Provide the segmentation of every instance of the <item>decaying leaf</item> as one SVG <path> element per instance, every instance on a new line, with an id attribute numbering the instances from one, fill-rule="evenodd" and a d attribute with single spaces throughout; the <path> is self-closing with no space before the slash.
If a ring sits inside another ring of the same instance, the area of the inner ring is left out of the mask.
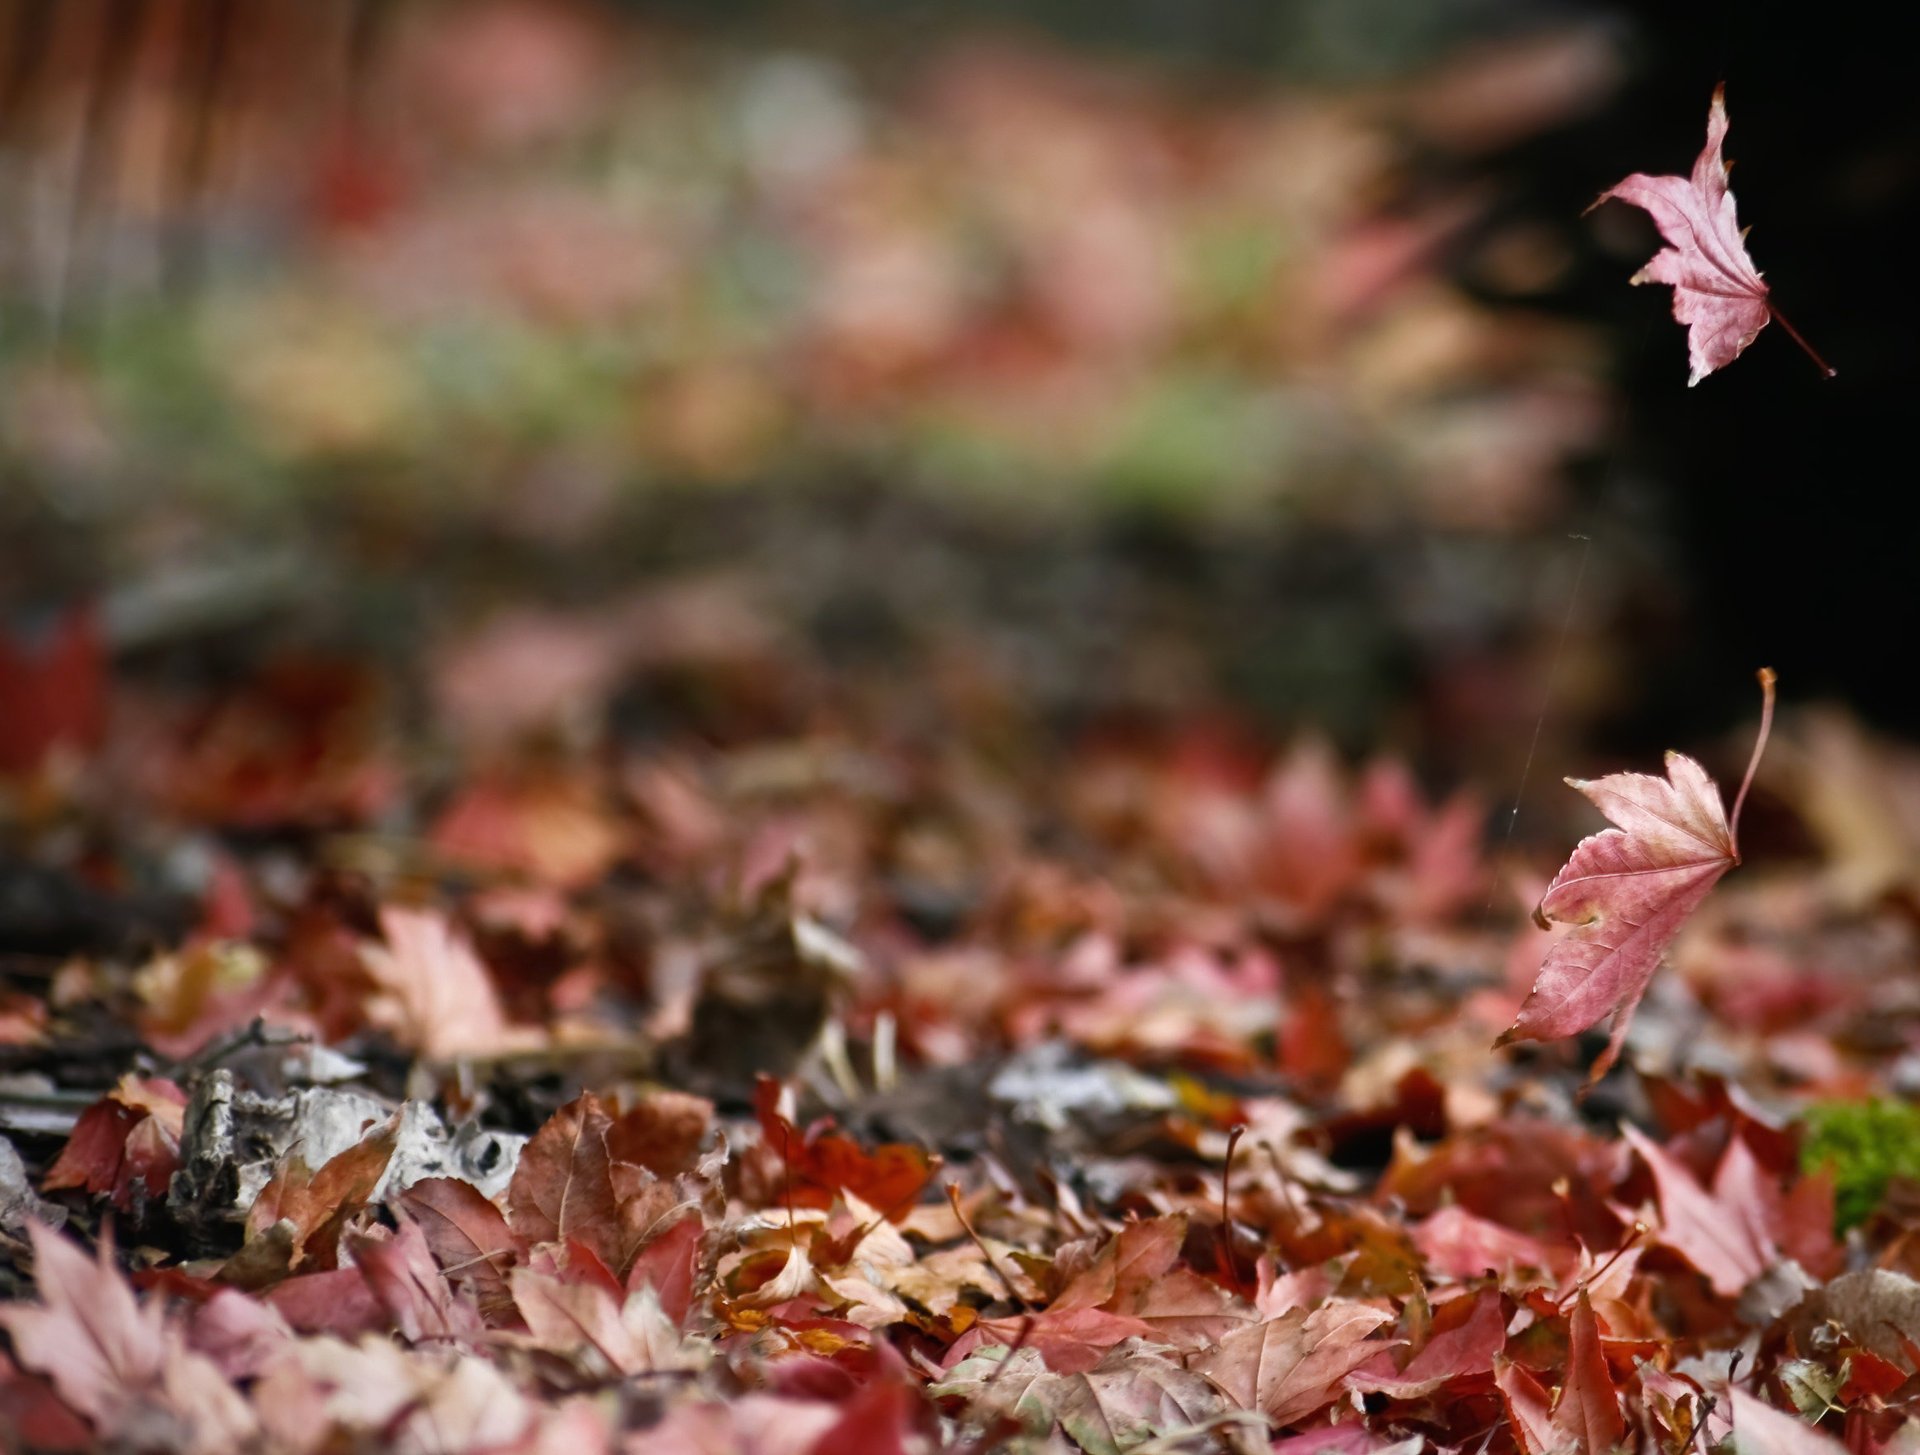
<path id="1" fill-rule="evenodd" d="M 1572 927 L 1552 946 L 1520 1014 L 1496 1044 L 1570 1036 L 1613 1014 L 1611 1041 L 1589 1072 L 1595 1081 L 1617 1060 L 1634 1013 L 1666 949 L 1711 888 L 1739 859 L 1737 835 L 1740 812 L 1771 728 L 1774 674 L 1765 668 L 1760 674 L 1764 697 L 1762 726 L 1729 822 L 1716 783 L 1693 758 L 1669 752 L 1666 778 L 1624 772 L 1594 781 L 1567 779 L 1617 826 L 1585 838 L 1549 886 L 1535 917 Z"/>

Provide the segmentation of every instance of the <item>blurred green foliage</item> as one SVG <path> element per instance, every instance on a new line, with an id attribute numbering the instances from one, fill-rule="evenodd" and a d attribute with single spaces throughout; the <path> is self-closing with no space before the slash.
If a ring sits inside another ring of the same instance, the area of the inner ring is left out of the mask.
<path id="1" fill-rule="evenodd" d="M 1890 1100 L 1817 1102 L 1808 1108 L 1804 1118 L 1806 1136 L 1802 1149 L 1802 1166 L 1809 1171 L 1830 1167 L 1836 1183 L 1836 1222 L 1842 1230 L 1865 1221 L 1882 1202 L 1889 1184 L 1895 1177 L 1920 1179 L 1920 1108 Z"/>

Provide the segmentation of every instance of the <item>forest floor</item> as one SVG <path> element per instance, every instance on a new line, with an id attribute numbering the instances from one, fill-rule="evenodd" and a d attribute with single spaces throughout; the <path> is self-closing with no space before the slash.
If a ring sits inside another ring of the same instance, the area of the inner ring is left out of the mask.
<path id="1" fill-rule="evenodd" d="M 17 1449 L 788 1452 L 1182 1451 L 1569 1450 L 1908 1450 L 1920 1331 L 1920 1120 L 1893 1098 L 1920 1083 L 1910 761 L 1831 716 L 1789 718 L 1753 812 L 1759 849 L 1715 891 L 1655 980 L 1618 1069 L 1583 1091 L 1599 1037 L 1495 1050 L 1554 938 L 1527 917 L 1552 866 L 1505 848 L 1504 785 L 1433 796 L 1390 755 L 1352 762 L 1308 736 L 1280 745 L 1225 713 L 1038 708 L 997 656 L 958 641 L 831 667 L 716 578 L 645 591 L 590 612 L 508 610 L 437 638 L 412 679 L 333 647 L 199 657 L 107 673 L 98 619 L 80 614 L 5 656 L 8 853 L 0 871 L 0 1443 Z M 1543 777 L 1592 770 L 1549 751 Z"/>

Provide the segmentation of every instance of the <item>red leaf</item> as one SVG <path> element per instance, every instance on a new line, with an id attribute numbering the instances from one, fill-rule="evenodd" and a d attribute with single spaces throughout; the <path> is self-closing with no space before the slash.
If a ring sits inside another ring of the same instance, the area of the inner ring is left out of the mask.
<path id="1" fill-rule="evenodd" d="M 144 1183 L 149 1197 L 163 1197 L 178 1162 L 178 1148 L 187 1097 L 169 1080 L 127 1075 L 114 1091 L 81 1114 L 67 1143 L 41 1183 L 44 1192 L 79 1187 L 93 1194 L 111 1192 L 115 1205 L 128 1207 L 134 1182 Z"/>
<path id="2" fill-rule="evenodd" d="M 837 1192 L 846 1190 L 892 1219 L 900 1217 L 911 1207 L 932 1175 L 934 1163 L 924 1149 L 906 1144 L 884 1144 L 869 1151 L 823 1118 L 803 1135 L 779 1109 L 780 1083 L 764 1074 L 756 1082 L 755 1105 L 764 1138 L 786 1163 L 792 1200 L 797 1206 L 830 1208 Z"/>
<path id="3" fill-rule="evenodd" d="M 460 1179 L 441 1177 L 416 1181 L 399 1196 L 398 1204 L 414 1219 L 438 1263 L 450 1279 L 471 1283 L 483 1312 L 510 1304 L 507 1275 L 525 1249 L 521 1239 L 511 1230 L 503 1213 L 473 1185 Z"/>
<path id="4" fill-rule="evenodd" d="M 1626 1427 L 1600 1342 L 1598 1325 L 1585 1290 L 1580 1291 L 1570 1319 L 1570 1341 L 1567 1377 L 1553 1414 L 1553 1427 L 1560 1437 L 1556 1444 L 1571 1444 L 1582 1455 L 1606 1455 L 1622 1442 Z"/>
<path id="5" fill-rule="evenodd" d="M 92 748 L 102 736 L 106 717 L 106 657 L 94 610 L 84 607 L 63 614 L 44 639 L 30 643 L 0 631 L 0 724 L 0 777 L 27 774 L 37 769 L 48 752 L 60 745 L 83 749 Z"/>
<path id="6" fill-rule="evenodd" d="M 1658 1191 L 1662 1223 L 1660 1241 L 1680 1254 L 1706 1277 L 1721 1297 L 1737 1297 L 1748 1283 L 1778 1261 L 1778 1251 L 1761 1219 L 1763 1207 L 1747 1199 L 1758 1196 L 1757 1168 L 1743 1142 L 1735 1136 L 1724 1155 L 1713 1194 L 1704 1189 L 1684 1165 L 1629 1124 L 1623 1127 L 1623 1136 L 1652 1170 Z M 1777 1204 L 1778 1190 L 1768 1189 Z"/>
<path id="7" fill-rule="evenodd" d="M 532 1242 L 562 1242 L 572 1239 L 591 1249 L 609 1268 L 624 1268 L 626 1256 L 607 1140 L 611 1120 L 594 1094 L 586 1093 L 554 1113 L 523 1149 L 508 1190 L 508 1215 L 514 1231 Z"/>
<path id="8" fill-rule="evenodd" d="M 1769 290 L 1747 252 L 1727 180 L 1730 168 L 1721 155 L 1728 124 L 1723 86 L 1713 92 L 1706 141 L 1689 177 L 1634 174 L 1600 195 L 1594 205 L 1616 198 L 1647 210 L 1668 245 L 1633 277 L 1634 284 L 1653 282 L 1674 287 L 1673 316 L 1689 328 L 1690 386 L 1737 357 L 1776 314 L 1769 303 Z M 1808 348 L 1815 361 L 1829 376 L 1834 372 Z M 1807 347 L 1783 318 L 1783 326 Z"/>
<path id="9" fill-rule="evenodd" d="M 1383 1378 L 1356 1374 L 1350 1382 L 1357 1389 L 1382 1392 L 1399 1399 L 1419 1398 L 1458 1378 L 1490 1373 L 1505 1345 L 1506 1316 L 1500 1294 L 1489 1291 L 1472 1300 L 1456 1300 L 1468 1309 L 1465 1317 L 1432 1337 L 1398 1375 Z M 1443 1313 L 1451 1314 L 1451 1306 L 1443 1306 Z"/>
<path id="10" fill-rule="evenodd" d="M 1496 1360 L 1494 1378 L 1522 1455 L 1549 1455 L 1561 1442 L 1553 1424 L 1549 1394 L 1527 1370 L 1504 1359 Z"/>
<path id="11" fill-rule="evenodd" d="M 368 1285 L 403 1336 L 411 1342 L 436 1341 L 477 1342 L 484 1329 L 477 1309 L 457 1296 L 433 1258 L 419 1226 L 403 1218 L 397 1235 L 387 1238 L 358 1237 L 352 1241 L 353 1256 Z"/>
<path id="12" fill-rule="evenodd" d="M 1667 778 L 1623 772 L 1595 781 L 1567 779 L 1618 826 L 1585 838 L 1549 886 L 1535 917 L 1573 926 L 1552 947 L 1517 1018 L 1496 1044 L 1571 1036 L 1614 1014 L 1610 1044 L 1593 1066 L 1589 1079 L 1598 1080 L 1618 1057 L 1634 1012 L 1669 944 L 1718 879 L 1739 861 L 1737 830 L 1740 811 L 1769 732 L 1774 701 L 1774 673 L 1764 668 L 1760 675 L 1764 696 L 1762 726 L 1729 823 L 1715 782 L 1695 760 L 1676 752 L 1666 755 Z"/>
<path id="13" fill-rule="evenodd" d="M 698 1268 L 698 1250 L 705 1228 L 697 1216 L 682 1217 L 650 1242 L 635 1259 L 627 1277 L 626 1288 L 630 1293 L 645 1285 L 652 1286 L 665 1314 L 677 1325 L 684 1325 L 692 1307 L 694 1286 Z"/>

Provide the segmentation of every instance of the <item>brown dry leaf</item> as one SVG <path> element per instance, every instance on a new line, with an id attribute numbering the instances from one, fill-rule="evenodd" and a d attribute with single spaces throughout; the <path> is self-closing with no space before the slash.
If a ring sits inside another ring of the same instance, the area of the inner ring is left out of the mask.
<path id="1" fill-rule="evenodd" d="M 339 1240 L 350 1219 L 365 1209 L 384 1177 L 398 1137 L 402 1113 L 396 1112 L 354 1145 L 328 1161 L 319 1171 L 311 1174 L 296 1157 L 263 1188 L 246 1218 L 247 1245 L 228 1264 L 222 1279 L 244 1287 L 257 1287 L 294 1271 L 332 1269 L 335 1265 Z"/>

